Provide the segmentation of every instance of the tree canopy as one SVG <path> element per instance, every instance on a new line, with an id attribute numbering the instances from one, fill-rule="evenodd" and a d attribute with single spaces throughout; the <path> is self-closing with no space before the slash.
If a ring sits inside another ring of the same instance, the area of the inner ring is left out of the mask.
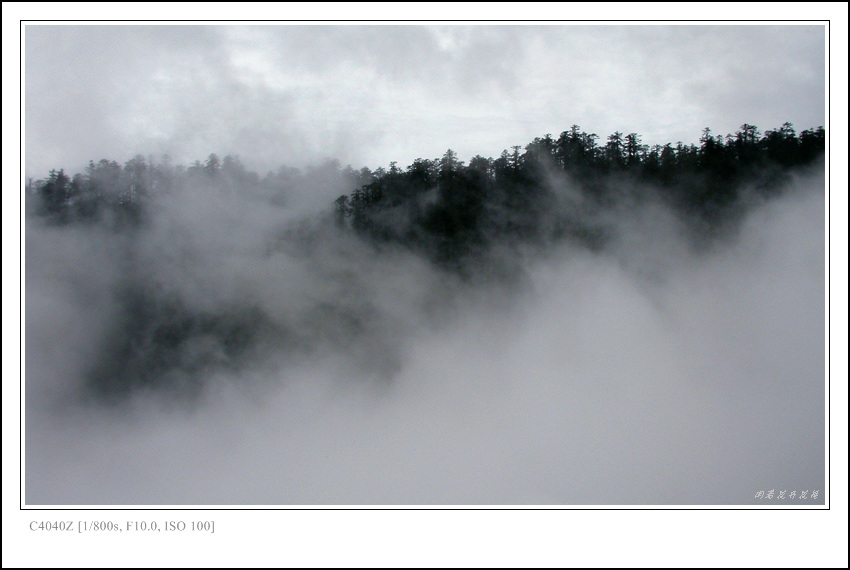
<path id="1" fill-rule="evenodd" d="M 696 144 L 674 143 L 647 145 L 638 133 L 613 132 L 601 145 L 598 134 L 585 132 L 575 123 L 556 138 L 551 133 L 503 151 L 497 159 L 475 155 L 466 165 L 451 148 L 435 159 L 418 158 L 405 168 L 392 161 L 387 168 L 343 168 L 334 160 L 304 172 L 284 166 L 262 177 L 246 169 L 238 157 L 213 154 L 186 167 L 172 164 L 167 155 L 157 161 L 139 154 L 122 165 L 113 160 L 91 161 L 83 173 L 70 176 L 63 170 L 52 170 L 46 178 L 28 183 L 28 193 L 36 198 L 36 213 L 55 224 L 108 223 L 117 228 L 132 228 L 144 224 L 149 196 L 166 195 L 190 184 L 212 185 L 239 192 L 261 192 L 275 204 L 285 204 L 289 192 L 295 188 L 337 187 L 350 189 L 331 203 L 337 227 L 379 243 L 396 243 L 427 254 L 434 262 L 459 269 L 467 260 L 484 255 L 495 242 L 527 243 L 566 238 L 583 240 L 593 248 L 604 234 L 587 212 L 616 206 L 628 188 L 629 199 L 658 198 L 703 227 L 716 226 L 735 213 L 741 188 L 752 187 L 768 196 L 792 170 L 814 162 L 825 151 L 824 127 L 797 132 L 787 121 L 781 127 L 761 133 L 756 126 L 745 123 L 734 134 L 716 135 L 706 126 Z M 567 186 L 579 194 L 568 199 L 563 189 Z"/>

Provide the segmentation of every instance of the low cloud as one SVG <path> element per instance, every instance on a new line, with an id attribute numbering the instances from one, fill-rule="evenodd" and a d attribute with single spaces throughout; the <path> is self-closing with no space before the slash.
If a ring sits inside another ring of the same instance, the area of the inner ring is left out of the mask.
<path id="1" fill-rule="evenodd" d="M 470 283 L 402 248 L 376 247 L 309 214 L 308 199 L 294 211 L 268 198 L 197 186 L 153 205 L 151 221 L 133 233 L 79 226 L 51 226 L 30 215 L 26 228 L 26 504 L 344 504 L 749 504 L 760 489 L 819 490 L 824 498 L 824 180 L 822 172 L 792 179 L 781 197 L 753 207 L 733 232 L 701 244 L 670 211 L 649 203 L 604 219 L 615 237 L 599 252 L 565 242 L 532 254 L 511 250 L 518 273 L 514 280 Z"/>

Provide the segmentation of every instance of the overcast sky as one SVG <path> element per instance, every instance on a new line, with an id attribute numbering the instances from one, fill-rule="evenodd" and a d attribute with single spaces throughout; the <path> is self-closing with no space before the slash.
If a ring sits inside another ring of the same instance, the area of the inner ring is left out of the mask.
<path id="1" fill-rule="evenodd" d="M 79 171 L 91 159 L 109 158 L 124 162 L 135 154 L 170 154 L 176 162 L 189 163 L 213 153 L 239 155 L 248 166 L 263 171 L 285 164 L 298 167 L 330 156 L 356 168 L 386 166 L 393 160 L 405 167 L 418 157 L 436 158 L 452 147 L 464 161 L 477 154 L 496 157 L 505 149 L 550 133 L 555 137 L 575 123 L 603 139 L 615 131 L 640 133 L 645 144 L 696 142 L 704 126 L 725 135 L 747 122 L 767 131 L 789 120 L 800 130 L 825 124 L 825 28 L 821 25 L 546 25 L 238 26 L 228 25 L 130 26 L 28 25 L 25 30 L 26 176 L 43 177 L 51 167 Z"/>

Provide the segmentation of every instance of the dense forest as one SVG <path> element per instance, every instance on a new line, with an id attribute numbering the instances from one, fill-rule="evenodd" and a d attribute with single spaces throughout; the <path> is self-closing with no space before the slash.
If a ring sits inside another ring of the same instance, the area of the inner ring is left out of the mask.
<path id="1" fill-rule="evenodd" d="M 466 164 L 450 149 L 440 158 L 418 159 L 404 169 L 393 163 L 377 170 L 344 168 L 334 161 L 303 170 L 282 167 L 263 176 L 247 170 L 237 157 L 212 155 L 187 167 L 138 155 L 122 165 L 114 160 L 91 161 L 83 173 L 71 175 L 55 169 L 44 179 L 27 181 L 26 192 L 30 210 L 49 228 L 96 228 L 132 239 L 156 219 L 156 208 L 168 208 L 169 198 L 187 188 L 207 188 L 237 196 L 259 196 L 272 212 L 286 209 L 290 196 L 334 187 L 345 193 L 325 207 L 325 216 L 318 222 L 327 236 L 347 236 L 374 247 L 406 251 L 461 282 L 510 280 L 516 269 L 510 254 L 564 241 L 599 252 L 617 229 L 606 222 L 605 212 L 620 212 L 642 202 L 664 203 L 692 229 L 695 239 L 709 242 L 742 216 L 750 196 L 769 200 L 795 170 L 817 162 L 826 147 L 823 127 L 798 132 L 787 123 L 761 134 L 756 127 L 745 123 L 734 135 L 716 136 L 706 127 L 697 145 L 671 144 L 648 146 L 637 133 L 613 133 L 603 142 L 574 125 L 555 138 L 549 134 L 503 152 L 497 159 L 475 156 Z M 308 352 L 318 337 L 340 349 L 356 350 L 356 336 L 373 345 L 381 339 L 370 333 L 384 317 L 360 299 L 348 304 L 337 299 L 319 303 L 285 323 L 257 302 L 231 303 L 218 309 L 201 309 L 146 277 L 143 267 L 131 267 L 115 296 L 123 308 L 92 367 L 88 379 L 97 392 L 111 396 L 125 394 L 134 387 L 179 384 L 193 392 L 203 371 L 218 367 L 235 367 L 251 360 L 264 343 L 277 343 Z M 392 367 L 386 350 L 378 367 Z"/>
<path id="2" fill-rule="evenodd" d="M 62 170 L 52 170 L 46 179 L 27 182 L 28 193 L 38 196 L 37 213 L 58 224 L 107 222 L 122 228 L 144 223 L 146 201 L 151 194 L 166 194 L 188 184 L 201 183 L 263 193 L 274 203 L 284 205 L 288 192 L 326 185 L 352 189 L 333 203 L 337 223 L 375 241 L 392 241 L 428 253 L 435 262 L 462 270 L 464 259 L 482 253 L 493 240 L 533 241 L 574 237 L 592 247 L 605 238 L 601 228 L 591 226 L 588 211 L 618 206 L 627 188 L 631 199 L 659 198 L 705 228 L 715 227 L 741 207 L 737 200 L 742 187 L 769 193 L 778 187 L 792 168 L 809 164 L 824 153 L 825 133 L 822 126 L 797 133 L 790 123 L 761 134 L 754 125 L 744 124 L 734 135 L 714 136 L 709 128 L 703 130 L 699 145 L 644 145 L 639 134 L 615 132 L 602 145 L 597 134 L 588 134 L 575 124 L 556 139 L 547 133 L 523 147 L 515 146 L 495 159 L 475 156 L 465 165 L 450 148 L 440 159 L 417 159 L 404 170 L 393 162 L 386 168 L 342 169 L 335 160 L 305 171 L 284 166 L 262 177 L 245 169 L 238 157 L 212 155 L 187 167 L 171 165 L 167 156 L 160 162 L 138 155 L 122 165 L 113 160 L 91 161 L 85 171 L 71 177 Z"/>
<path id="3" fill-rule="evenodd" d="M 430 252 L 436 262 L 462 269 L 469 256 L 478 257 L 495 241 L 531 242 L 556 240 L 569 237 L 584 241 L 589 247 L 599 247 L 606 238 L 605 228 L 596 223 L 598 211 L 621 206 L 630 199 L 661 199 L 689 218 L 695 226 L 713 230 L 734 214 L 740 189 L 748 185 L 767 193 L 777 188 L 791 168 L 810 163 L 824 151 L 824 128 L 803 131 L 799 136 L 788 122 L 780 128 L 760 135 L 756 127 L 745 123 L 735 135 L 713 136 L 709 128 L 704 129 L 699 145 L 643 145 L 639 134 L 611 134 L 604 145 L 597 144 L 598 135 L 585 133 L 576 124 L 555 139 L 550 134 L 534 140 L 523 149 L 516 145 L 496 159 L 474 156 L 466 166 L 450 149 L 438 160 L 418 159 L 404 171 L 391 163 L 389 170 L 374 173 L 371 181 L 335 202 L 340 225 L 348 218 L 353 229 L 374 239 L 393 241 Z"/>

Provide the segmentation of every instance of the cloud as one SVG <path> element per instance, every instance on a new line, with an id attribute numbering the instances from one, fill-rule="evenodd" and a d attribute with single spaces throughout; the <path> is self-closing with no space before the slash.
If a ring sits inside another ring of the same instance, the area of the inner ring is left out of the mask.
<path id="1" fill-rule="evenodd" d="M 186 164 L 212 153 L 242 155 L 255 170 L 276 169 L 281 163 L 300 167 L 330 156 L 358 168 L 411 163 L 416 157 L 435 158 L 451 147 L 466 161 L 475 154 L 495 157 L 504 149 L 550 132 L 556 135 L 576 123 L 603 136 L 616 131 L 643 133 L 645 143 L 694 142 L 705 125 L 719 133 L 734 132 L 744 121 L 772 129 L 789 120 L 802 130 L 824 124 L 824 28 L 815 26 L 132 26 L 26 26 L 26 175 L 42 178 L 52 168 L 79 169 L 91 159 L 126 160 L 136 154 L 167 154 Z"/>
<path id="2" fill-rule="evenodd" d="M 772 489 L 824 490 L 824 179 L 822 173 L 796 179 L 783 197 L 754 208 L 735 235 L 696 249 L 674 217 L 656 205 L 612 217 L 621 235 L 599 254 L 565 245 L 523 260 L 523 278 L 511 283 L 465 284 L 406 251 L 381 250 L 268 206 L 266 200 L 200 186 L 170 197 L 149 226 L 130 238 L 99 231 L 51 228 L 27 221 L 27 368 L 26 503 L 40 504 L 756 504 L 755 492 Z M 91 372 L 105 369 L 116 374 L 102 381 L 133 381 L 134 370 L 144 370 L 149 380 L 107 406 L 92 395 Z M 247 352 L 229 351 L 226 339 L 248 313 L 257 332 Z M 179 325 L 190 332 L 174 349 L 142 341 Z M 127 292 L 138 288 L 149 305 L 128 305 Z M 197 381 L 189 398 L 168 386 Z"/>

